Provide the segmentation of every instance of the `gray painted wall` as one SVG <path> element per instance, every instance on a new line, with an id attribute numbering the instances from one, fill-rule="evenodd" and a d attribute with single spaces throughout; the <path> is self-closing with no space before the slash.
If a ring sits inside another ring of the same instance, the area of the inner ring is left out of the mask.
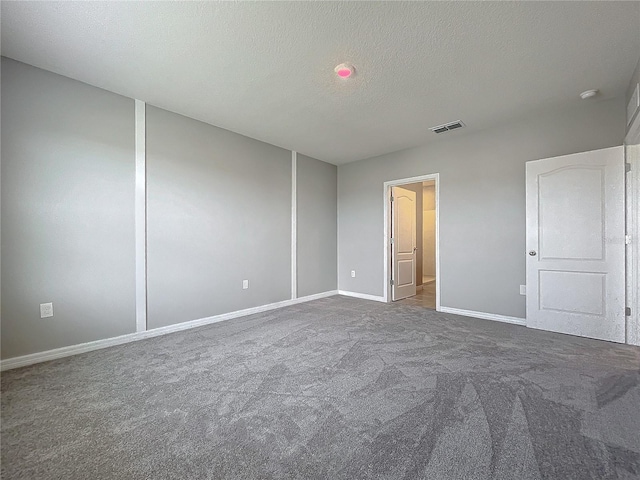
<path id="1" fill-rule="evenodd" d="M 2 113 L 1 216 L 2 359 L 135 332 L 135 259 L 134 216 L 135 161 L 134 142 L 134 101 L 65 77 L 2 58 Z M 290 299 L 291 290 L 291 152 L 154 107 L 147 105 L 147 237 L 148 329 Z M 336 289 L 337 189 L 337 167 L 299 154 L 298 159 L 298 260 L 299 296 Z M 55 316 L 51 319 L 39 319 L 39 304 L 53 301 Z M 242 290 L 242 279 L 249 279 L 250 289 Z"/>
<path id="2" fill-rule="evenodd" d="M 525 283 L 525 161 L 620 145 L 624 136 L 624 100 L 618 99 L 586 102 L 574 107 L 536 115 L 492 129 L 473 133 L 462 131 L 443 134 L 443 138 L 425 146 L 339 166 L 338 171 L 338 246 L 339 258 L 338 289 L 373 295 L 383 295 L 383 182 L 425 174 L 440 173 L 440 231 L 441 301 L 443 306 L 518 317 L 525 317 L 525 297 L 519 295 L 519 285 Z M 357 278 L 351 278 L 349 273 L 353 268 L 359 272 Z"/>
<path id="3" fill-rule="evenodd" d="M 1 193 L 2 359 L 129 333 L 135 331 L 134 226 L 134 101 L 43 70 L 2 57 L 2 136 Z M 54 318 L 40 319 L 39 303 L 54 302 Z"/>
<path id="4" fill-rule="evenodd" d="M 299 297 L 337 289 L 337 166 L 298 154 L 297 159 L 297 282 Z"/>
<path id="5" fill-rule="evenodd" d="M 148 328 L 154 328 L 290 299 L 291 294 L 291 152 L 158 108 L 147 106 L 146 116 L 147 186 L 147 218 Z M 249 290 L 242 290 L 242 279 L 249 279 Z"/>

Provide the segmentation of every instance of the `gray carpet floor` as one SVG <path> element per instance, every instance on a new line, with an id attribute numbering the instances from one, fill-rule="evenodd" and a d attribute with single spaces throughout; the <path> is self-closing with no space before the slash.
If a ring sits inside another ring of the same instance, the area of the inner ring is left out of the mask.
<path id="1" fill-rule="evenodd" d="M 7 479 L 478 479 L 640 479 L 640 348 L 532 330 L 517 326 L 444 314 L 408 305 L 388 305 L 337 296 L 287 308 L 6 372 L 2 375 L 1 430 L 2 478 Z"/>

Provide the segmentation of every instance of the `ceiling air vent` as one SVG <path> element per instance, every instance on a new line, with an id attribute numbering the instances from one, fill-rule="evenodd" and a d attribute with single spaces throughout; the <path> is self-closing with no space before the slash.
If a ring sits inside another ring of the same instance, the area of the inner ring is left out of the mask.
<path id="1" fill-rule="evenodd" d="M 453 130 L 464 127 L 465 126 L 463 122 L 459 121 L 454 121 L 456 122 L 452 122 L 445 124 L 433 127 L 429 129 L 435 133 L 443 133 L 447 131 Z"/>

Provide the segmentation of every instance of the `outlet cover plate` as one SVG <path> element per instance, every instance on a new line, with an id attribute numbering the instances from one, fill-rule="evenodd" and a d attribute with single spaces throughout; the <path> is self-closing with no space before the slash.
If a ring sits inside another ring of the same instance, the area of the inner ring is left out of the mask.
<path id="1" fill-rule="evenodd" d="M 45 318 L 52 317 L 54 316 L 53 311 L 53 304 L 51 303 L 42 303 L 44 304 L 40 304 L 40 318 Z"/>
<path id="2" fill-rule="evenodd" d="M 248 289 L 249 287 L 249 281 L 247 280 L 243 280 L 242 287 L 244 289 Z"/>
<path id="3" fill-rule="evenodd" d="M 520 295 L 526 295 L 526 285 L 520 285 Z"/>

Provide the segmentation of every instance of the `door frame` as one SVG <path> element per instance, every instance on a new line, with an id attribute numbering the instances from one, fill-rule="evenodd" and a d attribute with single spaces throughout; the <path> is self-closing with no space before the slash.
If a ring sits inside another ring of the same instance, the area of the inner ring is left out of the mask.
<path id="1" fill-rule="evenodd" d="M 392 298 L 390 286 L 392 268 L 390 264 L 391 258 L 391 246 L 390 242 L 391 234 L 391 187 L 399 186 L 433 180 L 435 184 L 435 201 L 436 205 L 435 232 L 436 278 L 436 311 L 440 311 L 441 306 L 440 297 L 440 256 L 439 239 L 440 235 L 439 218 L 439 209 L 440 205 L 439 196 L 440 187 L 439 182 L 439 173 L 435 173 L 388 181 L 383 183 L 384 238 L 384 253 L 383 298 L 385 303 L 390 303 Z"/>
<path id="2" fill-rule="evenodd" d="M 640 202 L 639 198 L 640 192 L 640 114 L 637 114 L 635 119 L 629 127 L 623 146 L 625 158 L 625 162 L 630 164 L 631 170 L 626 175 L 625 183 L 626 195 L 626 234 L 631 236 L 631 242 L 626 247 L 626 274 L 627 306 L 631 308 L 631 316 L 626 316 L 626 343 L 640 346 L 640 295 L 638 291 L 640 287 Z"/>

